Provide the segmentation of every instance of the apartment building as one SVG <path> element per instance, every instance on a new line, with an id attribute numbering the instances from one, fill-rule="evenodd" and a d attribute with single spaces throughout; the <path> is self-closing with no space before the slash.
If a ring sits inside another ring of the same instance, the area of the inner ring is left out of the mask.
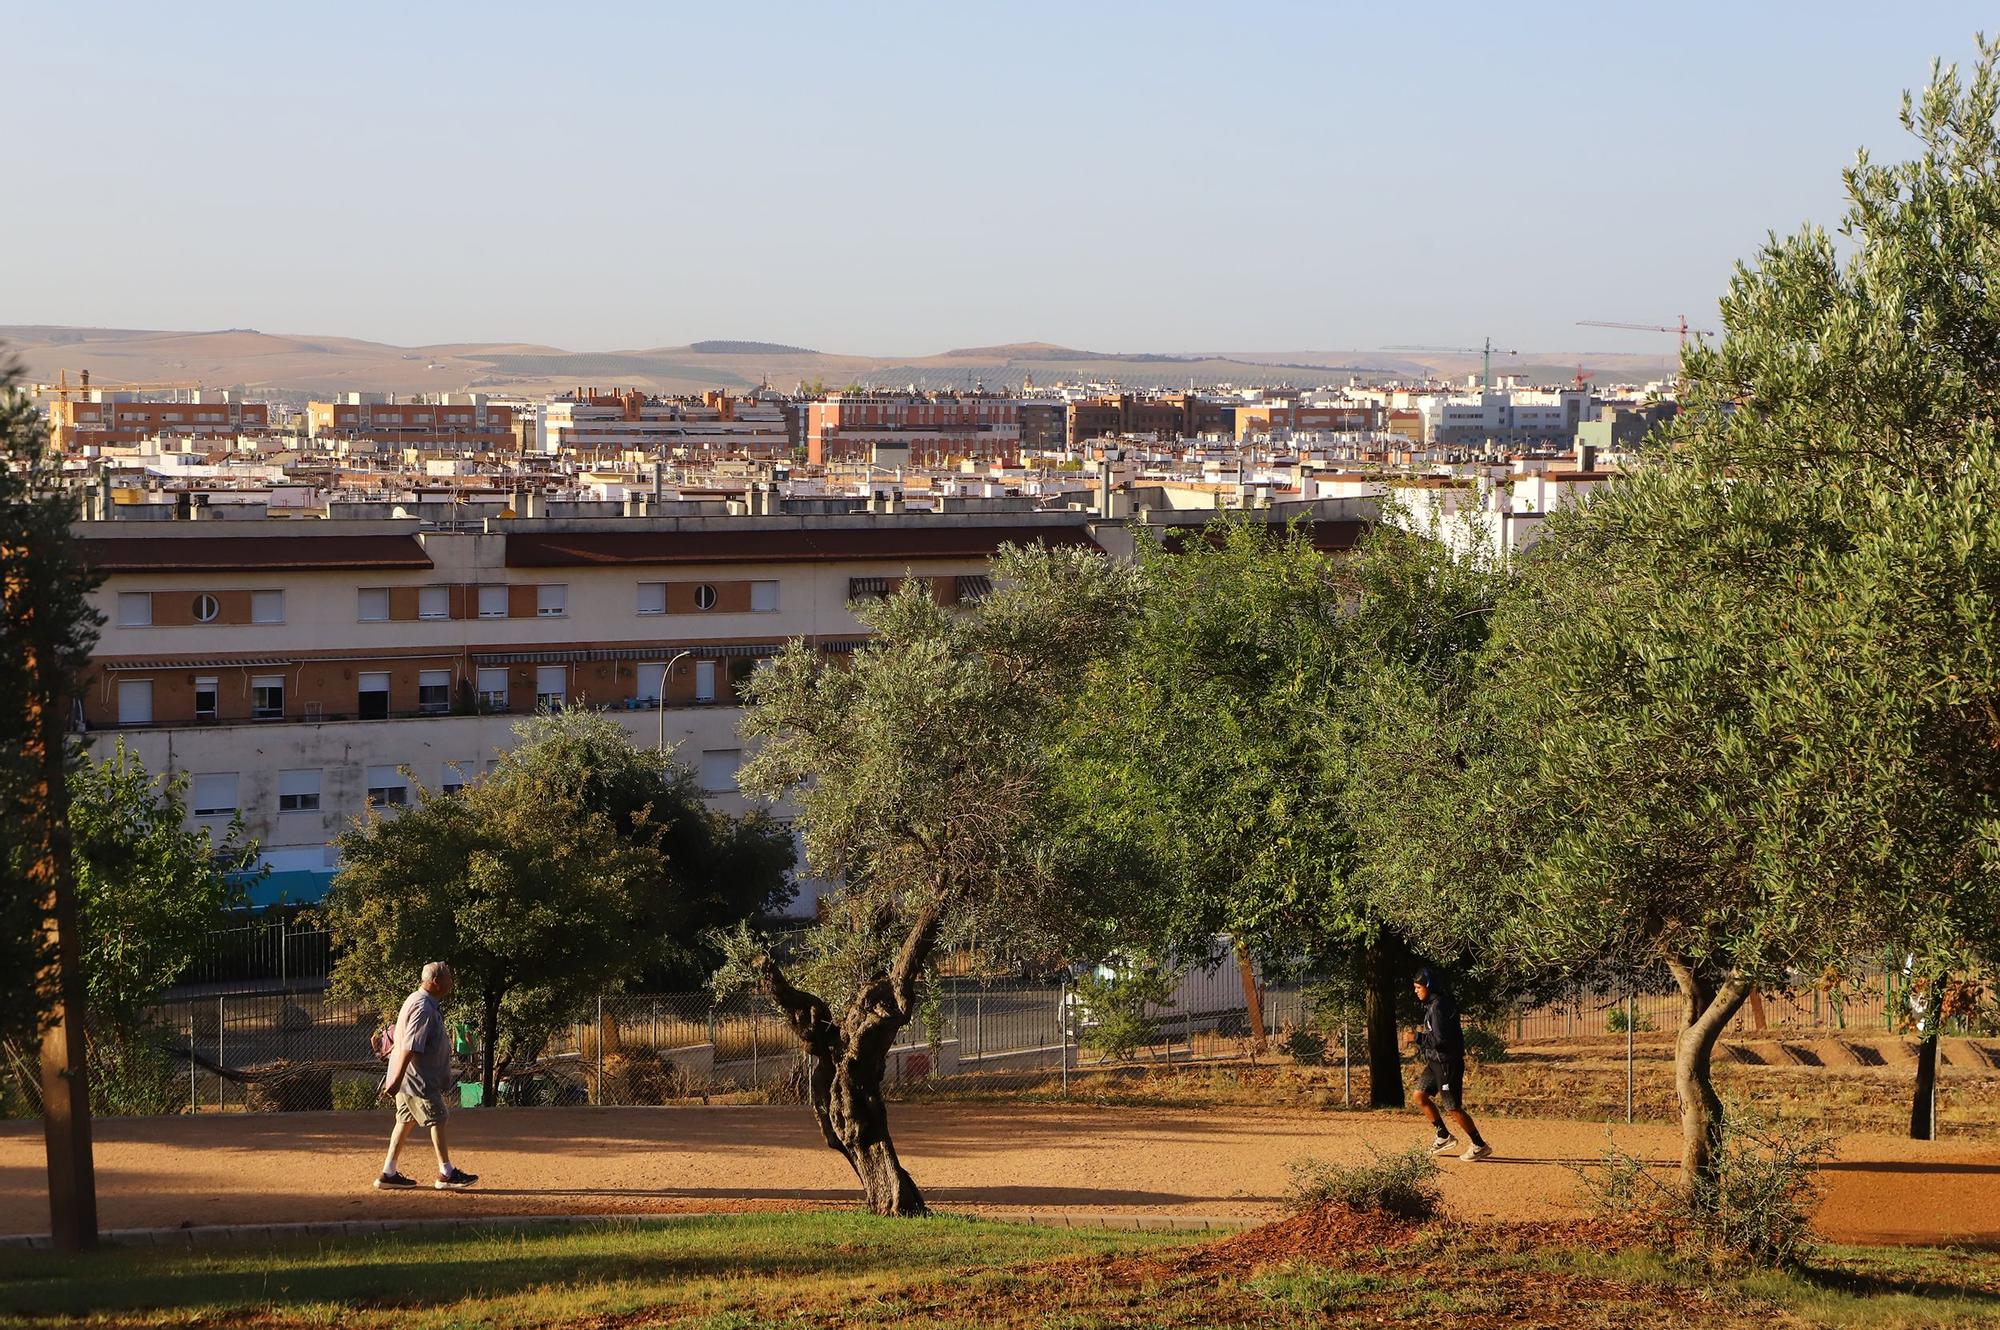
<path id="1" fill-rule="evenodd" d="M 94 389 L 57 396 L 46 405 L 53 446 L 61 455 L 76 456 L 91 448 L 128 447 L 155 440 L 232 441 L 243 435 L 273 432 L 268 403 L 237 401 L 231 394 L 202 390 L 178 394 L 179 400 L 148 400 L 133 392 Z"/>
<path id="2" fill-rule="evenodd" d="M 1367 402 L 1356 401 L 1331 404 L 1292 402 L 1269 402 L 1247 403 L 1235 407 L 1233 415 L 1234 436 L 1239 442 L 1256 437 L 1268 437 L 1281 432 L 1304 433 L 1356 433 L 1381 431 L 1385 425 L 1385 413 L 1381 407 Z"/>
<path id="3" fill-rule="evenodd" d="M 807 404 L 804 424 L 807 459 L 811 465 L 876 461 L 887 454 L 919 465 L 955 458 L 1014 459 L 1021 449 L 1020 402 L 1017 398 L 979 393 L 948 394 L 856 392 L 832 394 Z"/>
<path id="4" fill-rule="evenodd" d="M 1239 405 L 1191 393 L 1154 396 L 1125 393 L 1075 399 L 1069 403 L 1068 437 L 1071 448 L 1079 448 L 1093 440 L 1108 437 L 1149 434 L 1164 439 L 1233 434 Z"/>
<path id="5" fill-rule="evenodd" d="M 775 458 L 791 456 L 793 446 L 782 404 L 710 391 L 699 397 L 655 397 L 636 392 L 587 394 L 580 390 L 543 406 L 539 429 L 539 451 L 591 461 L 615 459 L 627 453 L 692 459 L 729 458 Z"/>
<path id="6" fill-rule="evenodd" d="M 349 392 L 331 401 L 310 401 L 307 410 L 307 434 L 327 445 L 344 444 L 342 451 L 383 452 L 400 455 L 408 449 L 419 452 L 510 451 L 516 447 L 514 408 L 490 402 L 483 393 L 450 393 L 400 398 L 384 393 Z"/>
<path id="7" fill-rule="evenodd" d="M 851 603 L 889 594 L 907 578 L 923 578 L 946 605 L 985 594 L 990 559 L 1003 543 L 1094 544 L 1088 513 L 1039 513 L 557 519 L 492 521 L 477 531 L 426 530 L 418 521 L 81 522 L 76 529 L 87 559 L 104 577 L 93 597 L 106 622 L 75 717 L 98 756 L 120 740 L 154 773 L 186 773 L 191 824 L 218 830 L 239 817 L 272 871 L 264 898 L 316 899 L 334 871 L 334 839 L 369 809 L 408 804 L 419 786 L 446 791 L 490 768 L 520 718 L 544 706 L 591 706 L 614 716 L 637 743 L 675 745 L 721 808 L 737 810 L 738 691 L 758 662 L 800 637 L 828 655 L 852 652 L 866 637 Z"/>

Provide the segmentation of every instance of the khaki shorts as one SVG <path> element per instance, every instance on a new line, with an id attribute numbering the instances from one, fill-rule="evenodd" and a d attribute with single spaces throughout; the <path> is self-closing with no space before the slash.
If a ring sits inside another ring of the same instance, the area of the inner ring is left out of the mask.
<path id="1" fill-rule="evenodd" d="M 421 1096 L 399 1091 L 396 1096 L 395 1109 L 397 1122 L 410 1121 L 426 1129 L 442 1124 L 449 1115 L 442 1095 Z"/>

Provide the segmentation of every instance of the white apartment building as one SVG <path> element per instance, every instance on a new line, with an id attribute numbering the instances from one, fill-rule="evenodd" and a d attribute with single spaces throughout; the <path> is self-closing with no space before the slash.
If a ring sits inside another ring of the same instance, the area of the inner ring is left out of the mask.
<path id="1" fill-rule="evenodd" d="M 335 869 L 333 840 L 368 810 L 408 804 L 417 786 L 447 790 L 490 768 L 521 717 L 545 706 L 592 706 L 613 715 L 638 744 L 665 743 L 696 771 L 718 808 L 741 810 L 734 776 L 742 756 L 736 691 L 757 663 L 799 637 L 829 655 L 853 651 L 865 637 L 851 602 L 888 594 L 906 577 L 926 578 L 943 604 L 985 594 L 990 560 L 1002 543 L 1093 544 L 1085 513 L 1044 513 L 497 520 L 479 532 L 426 531 L 418 521 L 81 522 L 76 529 L 86 557 L 104 576 L 92 599 L 106 620 L 76 717 L 97 757 L 121 739 L 152 772 L 187 774 L 190 824 L 218 830 L 239 817 L 272 871 L 260 899 L 316 900 Z"/>

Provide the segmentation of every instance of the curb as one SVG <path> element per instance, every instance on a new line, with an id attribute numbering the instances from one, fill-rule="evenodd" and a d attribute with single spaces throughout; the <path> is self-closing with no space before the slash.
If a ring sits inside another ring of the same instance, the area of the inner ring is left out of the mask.
<path id="1" fill-rule="evenodd" d="M 685 1222 L 770 1212 L 706 1211 L 698 1212 L 635 1212 L 582 1215 L 535 1215 L 302 1222 L 103 1230 L 98 1241 L 104 1247 L 180 1247 L 237 1242 L 279 1242 L 304 1239 L 350 1238 L 395 1233 L 448 1233 L 600 1225 L 610 1226 Z M 1249 1218 L 1098 1213 L 1028 1212 L 967 1215 L 944 1209 L 942 1215 L 1079 1230 L 1229 1232 L 1253 1226 L 1262 1221 Z M 46 1234 L 0 1235 L 0 1250 L 52 1250 L 52 1239 Z"/>

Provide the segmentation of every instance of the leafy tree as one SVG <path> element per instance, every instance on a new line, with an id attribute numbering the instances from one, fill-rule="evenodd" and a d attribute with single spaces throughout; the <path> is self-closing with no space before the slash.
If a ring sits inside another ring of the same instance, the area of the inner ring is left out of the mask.
<path id="1" fill-rule="evenodd" d="M 1483 561 L 1455 559 L 1441 542 L 1390 524 L 1377 528 L 1352 552 L 1333 556 L 1316 549 L 1305 530 L 1276 531 L 1237 519 L 1222 519 L 1174 549 L 1155 542 L 1141 548 L 1145 604 L 1122 648 L 1095 667 L 1065 740 L 1066 792 L 1079 837 L 1095 848 L 1101 881 L 1119 884 L 1118 941 L 1206 956 L 1214 934 L 1225 932 L 1256 951 L 1268 971 L 1289 971 L 1359 992 L 1367 1009 L 1372 1103 L 1391 1107 L 1403 1101 L 1396 1013 L 1415 960 L 1402 931 L 1371 900 L 1361 873 L 1369 849 L 1355 835 L 1347 790 L 1367 774 L 1356 753 L 1374 723 L 1364 702 L 1369 681 L 1387 672 L 1415 689 L 1436 689 L 1463 670 L 1482 638 L 1500 579 Z"/>
<path id="2" fill-rule="evenodd" d="M 798 800 L 809 866 L 816 875 L 841 883 L 797 964 L 782 964 L 742 934 L 735 939 L 730 973 L 764 983 L 810 1056 L 810 1098 L 824 1137 L 853 1167 L 871 1211 L 889 1216 L 924 1213 L 923 1197 L 895 1154 L 881 1088 L 889 1047 L 922 1006 L 925 975 L 939 943 L 978 937 L 1054 954 L 1083 927 L 1094 904 L 1060 844 L 1052 843 L 1048 740 L 1078 671 L 1114 637 L 1136 602 L 1136 574 L 1090 551 L 1004 550 L 996 564 L 996 591 L 958 613 L 935 604 L 920 579 L 909 579 L 895 596 L 859 611 L 877 635 L 847 663 L 830 663 L 807 643 L 796 642 L 751 680 L 744 733 L 762 743 L 738 779 L 754 793 Z"/>
<path id="3" fill-rule="evenodd" d="M 533 717 L 515 729 L 521 743 L 491 773 L 450 796 L 420 790 L 417 806 L 397 815 L 373 817 L 342 839 L 343 865 L 324 908 L 342 953 L 334 974 L 336 990 L 393 1012 L 426 960 L 449 961 L 465 1000 L 480 1014 L 481 1081 L 490 1104 L 499 1076 L 538 1057 L 550 1033 L 579 1014 L 587 1002 L 645 969 L 679 957 L 694 926 L 727 917 L 729 904 L 780 902 L 791 851 L 783 831 L 760 817 L 734 823 L 704 808 L 692 776 L 661 753 L 633 748 L 612 720 L 589 712 L 565 711 Z M 739 879 L 718 887 L 708 874 Z"/>
<path id="4" fill-rule="evenodd" d="M 1713 1044 L 1749 992 L 1889 945 L 1938 965 L 1992 948 L 1996 922 L 1995 798 L 2000 792 L 2000 679 L 1992 647 L 2000 579 L 2000 456 L 1993 444 L 2000 320 L 1987 300 L 2000 259 L 1996 49 L 1985 44 L 1969 86 L 1943 70 L 1903 117 L 1924 150 L 1911 164 L 1850 169 L 1845 255 L 1816 230 L 1773 242 L 1737 274 L 1724 304 L 1725 340 L 1687 356 L 1685 409 L 1653 463 L 1580 513 L 1550 518 L 1548 538 L 1523 563 L 1521 588 L 1497 617 L 1484 686 L 1463 710 L 1433 712 L 1428 777 L 1385 863 L 1413 918 L 1428 904 L 1431 928 L 1523 966 L 1558 971 L 1664 963 L 1686 999 L 1674 1070 L 1682 1107 L 1684 1175 L 1696 1196 L 1714 1202 L 1722 1122 L 1709 1075 Z"/>
<path id="5" fill-rule="evenodd" d="M 71 756 L 63 752 L 66 702 L 86 669 L 100 621 L 86 598 L 98 580 L 83 563 L 68 530 L 77 513 L 74 497 L 61 489 L 58 460 L 48 453 L 46 427 L 29 397 L 16 387 L 17 369 L 11 358 L 0 353 L 0 972 L 19 979 L 0 986 L 0 1031 L 15 1037 L 35 1037 L 60 988 L 49 924 L 72 885 L 59 874 L 69 852 L 62 781 L 49 778 Z M 82 999 L 80 986 L 67 995 L 72 1007 Z M 50 878 L 49 867 L 58 865 L 58 881 Z"/>
<path id="6" fill-rule="evenodd" d="M 219 843 L 204 829 L 188 830 L 183 799 L 187 776 L 154 777 L 126 750 L 122 738 L 105 761 L 79 765 L 70 776 L 71 817 L 89 1010 L 95 1037 L 120 1036 L 142 1029 L 144 1009 L 183 974 L 223 910 L 241 901 L 243 876 L 257 863 L 257 846 L 243 837 L 240 823 L 232 823 Z"/>

